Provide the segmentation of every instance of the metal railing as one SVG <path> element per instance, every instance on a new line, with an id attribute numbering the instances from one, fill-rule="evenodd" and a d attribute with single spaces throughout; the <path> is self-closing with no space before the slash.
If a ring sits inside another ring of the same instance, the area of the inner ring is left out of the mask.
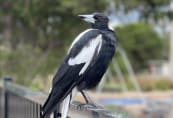
<path id="1" fill-rule="evenodd" d="M 18 85 L 10 81 L 11 80 L 7 78 L 3 80 L 5 81 L 1 83 L 0 84 L 0 118 L 41 118 L 41 105 L 43 104 L 47 97 L 47 94 L 38 91 L 34 91 L 25 87 Z M 81 108 L 80 111 L 77 107 L 77 106 L 82 103 L 77 102 L 73 102 L 70 106 L 70 109 L 69 114 L 70 118 L 131 118 L 133 117 L 129 117 L 126 113 L 125 117 L 122 113 L 118 113 L 114 114 L 108 111 L 103 109 L 91 108 L 90 109 L 86 108 Z M 56 111 L 51 117 L 52 118 L 56 118 L 56 113 L 57 115 Z"/>
<path id="2" fill-rule="evenodd" d="M 1 82 L 0 89 L 0 118 L 41 118 L 40 111 L 41 106 L 41 102 L 44 103 L 39 98 L 37 99 L 39 96 L 43 98 L 44 97 L 45 99 L 46 95 L 46 93 L 44 96 L 44 94 L 40 92 L 36 92 L 19 85 L 12 83 L 9 78 L 5 78 L 3 82 Z"/>

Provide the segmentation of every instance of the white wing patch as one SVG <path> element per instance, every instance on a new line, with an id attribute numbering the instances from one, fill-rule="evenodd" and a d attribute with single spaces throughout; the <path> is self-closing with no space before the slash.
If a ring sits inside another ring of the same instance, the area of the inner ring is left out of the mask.
<path id="1" fill-rule="evenodd" d="M 86 45 L 80 52 L 76 57 L 72 58 L 69 59 L 68 64 L 70 65 L 74 65 L 78 64 L 85 63 L 85 64 L 79 73 L 79 75 L 83 74 L 88 67 L 92 60 L 95 53 L 97 46 L 98 48 L 97 54 L 98 54 L 101 48 L 102 42 L 102 36 L 101 34 L 99 35 L 94 39 L 90 39 L 92 40 L 88 42 L 90 43 Z"/>
<path id="2" fill-rule="evenodd" d="M 71 45 L 68 51 L 68 53 L 69 53 L 74 44 L 79 41 L 79 38 L 80 40 L 82 36 L 86 33 L 92 30 L 95 30 L 93 29 L 89 29 L 85 30 L 85 31 L 80 33 L 74 40 Z"/>

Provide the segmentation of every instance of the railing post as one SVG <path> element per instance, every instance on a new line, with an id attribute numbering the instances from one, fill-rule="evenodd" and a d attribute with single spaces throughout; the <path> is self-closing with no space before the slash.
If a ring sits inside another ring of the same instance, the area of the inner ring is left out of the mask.
<path id="1" fill-rule="evenodd" d="M 3 91 L 4 97 L 4 118 L 8 118 L 8 93 L 6 89 L 7 82 L 9 82 L 13 80 L 9 77 L 4 77 L 3 81 L 4 89 L 4 93 Z"/>

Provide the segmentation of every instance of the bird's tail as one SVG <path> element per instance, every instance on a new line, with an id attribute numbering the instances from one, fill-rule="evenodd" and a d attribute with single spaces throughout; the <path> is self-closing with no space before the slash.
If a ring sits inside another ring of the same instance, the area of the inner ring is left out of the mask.
<path id="1" fill-rule="evenodd" d="M 68 95 L 63 101 L 61 105 L 61 109 L 60 110 L 61 114 L 61 118 L 67 118 L 68 113 L 71 99 L 71 95 Z"/>
<path id="2" fill-rule="evenodd" d="M 68 95 L 63 101 L 61 105 L 61 109 L 60 110 L 61 114 L 61 118 L 67 118 L 68 113 L 71 101 L 76 95 L 77 91 L 76 87 L 72 90 L 71 94 Z"/>

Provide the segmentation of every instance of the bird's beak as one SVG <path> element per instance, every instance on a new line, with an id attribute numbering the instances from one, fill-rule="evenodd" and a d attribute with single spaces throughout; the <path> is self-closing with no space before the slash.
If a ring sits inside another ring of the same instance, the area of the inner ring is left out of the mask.
<path id="1" fill-rule="evenodd" d="M 91 23 L 95 23 L 94 15 L 78 15 L 81 19 L 87 22 Z"/>

